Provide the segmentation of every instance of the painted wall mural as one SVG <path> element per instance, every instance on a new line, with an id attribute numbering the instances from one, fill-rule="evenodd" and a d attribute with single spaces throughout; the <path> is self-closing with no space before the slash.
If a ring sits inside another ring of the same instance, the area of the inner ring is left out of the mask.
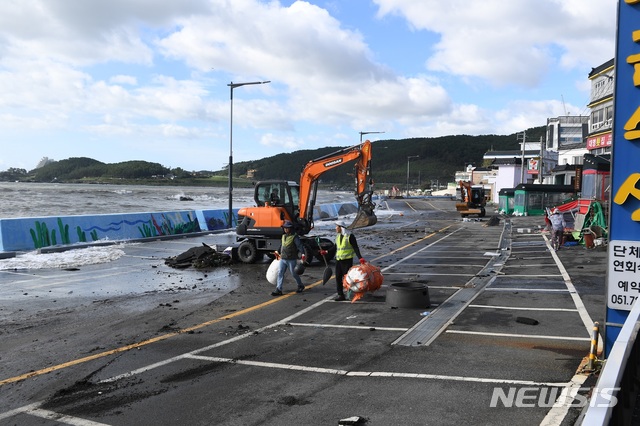
<path id="1" fill-rule="evenodd" d="M 0 251 L 28 251 L 46 247 L 103 241 L 114 241 L 140 239 L 227 229 L 228 209 L 198 210 L 118 214 L 20 218 L 0 219 Z M 335 218 L 344 215 L 357 212 L 357 203 L 329 204 L 315 206 L 314 216 L 319 220 Z M 233 210 L 232 225 L 237 225 L 237 210 Z"/>

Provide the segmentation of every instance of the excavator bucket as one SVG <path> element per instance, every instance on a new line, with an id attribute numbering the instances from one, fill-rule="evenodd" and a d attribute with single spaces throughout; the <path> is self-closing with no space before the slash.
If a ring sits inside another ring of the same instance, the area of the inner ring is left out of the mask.
<path id="1" fill-rule="evenodd" d="M 373 191 L 370 191 L 357 195 L 358 207 L 358 211 L 354 220 L 351 225 L 348 226 L 347 229 L 353 229 L 362 228 L 375 225 L 377 222 L 377 218 L 374 213 L 375 205 L 372 200 L 372 195 Z"/>
<path id="2" fill-rule="evenodd" d="M 372 209 L 360 208 L 352 224 L 347 227 L 347 229 L 354 229 L 366 227 L 375 225 L 377 222 L 377 218 L 374 213 Z"/>

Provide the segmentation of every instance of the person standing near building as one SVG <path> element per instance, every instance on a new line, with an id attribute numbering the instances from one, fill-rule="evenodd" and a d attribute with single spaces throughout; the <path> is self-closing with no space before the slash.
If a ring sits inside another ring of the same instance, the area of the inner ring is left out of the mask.
<path id="1" fill-rule="evenodd" d="M 280 262 L 277 279 L 277 288 L 270 294 L 273 296 L 282 296 L 283 282 L 285 274 L 288 268 L 297 284 L 297 292 L 300 293 L 305 289 L 300 277 L 295 270 L 296 264 L 298 257 L 298 253 L 302 253 L 301 257 L 303 262 L 306 260 L 304 248 L 298 235 L 293 231 L 293 223 L 287 220 L 283 223 L 284 234 L 282 234 L 280 251 L 274 254 L 280 258 Z"/>
<path id="2" fill-rule="evenodd" d="M 566 223 L 564 219 L 564 215 L 560 212 L 558 208 L 554 208 L 551 215 L 549 219 L 551 223 L 552 241 L 552 246 L 555 251 L 560 249 L 564 242 L 564 230 L 566 226 Z"/>
<path id="3" fill-rule="evenodd" d="M 338 301 L 342 301 L 346 300 L 343 288 L 343 277 L 353 265 L 353 260 L 354 256 L 358 257 L 361 265 L 367 262 L 361 255 L 355 235 L 348 230 L 345 222 L 340 221 L 336 223 L 336 238 L 335 242 L 336 248 L 336 253 L 335 257 L 336 265 L 335 270 L 337 297 L 333 300 Z"/>

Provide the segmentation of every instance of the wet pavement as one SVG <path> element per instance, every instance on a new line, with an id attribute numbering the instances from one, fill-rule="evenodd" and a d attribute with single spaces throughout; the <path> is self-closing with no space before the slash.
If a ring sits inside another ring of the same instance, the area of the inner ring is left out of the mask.
<path id="1" fill-rule="evenodd" d="M 207 270 L 173 270 L 163 260 L 202 243 L 224 247 L 234 238 L 231 234 L 123 245 L 124 256 L 112 262 L 78 268 L 0 272 L 1 363 L 0 368 L 0 424 L 95 424 L 338 425 L 341 419 L 357 416 L 367 425 L 484 424 L 573 424 L 581 411 L 579 399 L 563 398 L 572 388 L 582 393 L 593 378 L 579 371 L 589 351 L 593 321 L 604 321 L 606 250 L 573 246 L 550 252 L 541 217 L 502 218 L 496 226 L 489 226 L 489 219 L 462 221 L 450 200 L 412 199 L 381 202 L 387 214 L 380 214 L 377 226 L 356 231 L 363 257 L 383 270 L 384 287 L 356 302 L 334 302 L 335 280 L 321 286 L 324 263 L 307 268 L 303 278 L 308 289 L 296 295 L 294 281 L 287 279 L 283 298 L 270 297 L 272 286 L 264 279 L 269 260 L 252 265 L 239 264 Z M 397 284 L 425 285 L 430 306 L 398 307 L 387 303 L 387 290 Z M 316 232 L 330 238 L 332 224 L 317 223 Z"/>

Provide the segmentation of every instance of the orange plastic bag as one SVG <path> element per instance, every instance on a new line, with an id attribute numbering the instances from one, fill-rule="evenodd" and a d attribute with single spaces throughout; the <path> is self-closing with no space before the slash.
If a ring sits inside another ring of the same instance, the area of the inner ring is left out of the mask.
<path id="1" fill-rule="evenodd" d="M 367 291 L 372 292 L 378 290 L 383 283 L 384 278 L 379 267 L 377 267 L 368 262 L 366 263 L 352 266 L 343 278 L 343 288 L 346 292 L 350 292 L 354 295 L 351 300 L 352 303 L 362 298 Z"/>

